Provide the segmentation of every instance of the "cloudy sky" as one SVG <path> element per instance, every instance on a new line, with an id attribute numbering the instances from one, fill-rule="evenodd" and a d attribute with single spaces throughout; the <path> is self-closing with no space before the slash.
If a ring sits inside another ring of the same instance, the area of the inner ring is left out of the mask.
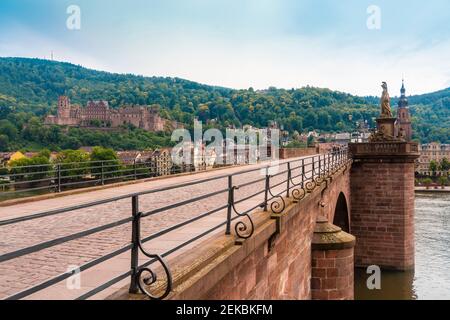
<path id="1" fill-rule="evenodd" d="M 178 77 L 209 84 L 235 88 L 300 87 L 308 85 L 329 88 L 361 95 L 380 95 L 380 81 L 387 81 L 393 96 L 397 94 L 404 76 L 409 94 L 418 94 L 450 87 L 450 1 L 446 0 L 339 0 L 67 0 L 0 0 L 0 56 L 16 56 L 49 58 L 53 50 L 55 60 L 66 61 L 92 68 L 113 72 Z M 73 30 L 67 29 L 67 8 L 71 5 L 78 5 L 81 11 L 81 29 Z M 374 4 L 380 9 L 379 22 L 373 8 Z"/>

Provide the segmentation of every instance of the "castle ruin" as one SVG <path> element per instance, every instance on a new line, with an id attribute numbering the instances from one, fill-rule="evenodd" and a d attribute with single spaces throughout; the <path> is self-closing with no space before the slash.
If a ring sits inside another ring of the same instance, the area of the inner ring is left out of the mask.
<path id="1" fill-rule="evenodd" d="M 69 98 L 65 96 L 61 96 L 58 100 L 57 116 L 51 115 L 46 117 L 44 124 L 69 126 L 88 127 L 98 126 L 115 128 L 124 125 L 132 125 L 147 131 L 155 132 L 174 129 L 180 126 L 177 122 L 168 120 L 161 117 L 157 106 L 148 107 L 146 106 L 126 105 L 122 106 L 118 109 L 111 109 L 107 101 L 89 101 L 85 108 L 75 104 L 72 105 Z"/>

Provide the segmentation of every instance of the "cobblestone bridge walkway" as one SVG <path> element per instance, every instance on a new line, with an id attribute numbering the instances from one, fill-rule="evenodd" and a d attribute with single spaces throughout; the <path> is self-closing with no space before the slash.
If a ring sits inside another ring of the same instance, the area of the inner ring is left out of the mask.
<path id="1" fill-rule="evenodd" d="M 131 239 L 131 223 L 123 225 L 14 259 L 0 263 L 0 300 L 28 288 L 95 259 L 129 244 Z M 0 255 L 33 245 L 120 220 L 131 216 L 131 198 L 87 208 L 0 227 Z M 0 221 L 55 209 L 173 185 L 246 171 L 255 168 L 264 167 L 268 164 L 258 164 L 151 181 L 95 191 L 26 203 L 0 208 Z M 130 271 L 130 252 L 128 251 L 118 256 L 81 273 L 81 287 L 77 289 L 70 286 L 64 281 L 28 297 L 26 299 L 73 299 L 125 272 Z M 228 194 L 225 192 L 201 201 L 194 202 L 144 218 L 141 223 L 142 238 L 226 204 Z M 227 188 L 227 177 L 186 187 L 140 196 L 139 203 L 141 212 L 152 210 Z M 226 209 L 146 243 L 145 248 L 153 253 L 162 253 L 201 233 L 206 229 L 226 221 Z M 265 170 L 257 170 L 249 173 L 244 173 L 233 177 L 234 186 L 263 178 Z M 239 189 L 236 193 L 236 201 L 265 188 L 263 181 Z M 102 299 L 130 282 L 128 278 L 93 297 L 95 299 Z M 243 211 L 262 202 L 262 195 L 245 201 L 236 206 Z M 270 180 L 272 186 L 286 179 L 286 173 Z M 169 266 L 175 257 L 195 243 L 168 256 Z M 278 171 L 286 171 L 287 165 L 282 162 Z M 284 184 L 275 188 L 274 193 L 286 187 Z M 224 227 L 216 232 L 226 232 Z"/>

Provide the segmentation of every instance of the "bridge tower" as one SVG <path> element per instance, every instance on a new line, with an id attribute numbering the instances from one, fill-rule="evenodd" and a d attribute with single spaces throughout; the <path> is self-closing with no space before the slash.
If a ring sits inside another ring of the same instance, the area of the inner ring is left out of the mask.
<path id="1" fill-rule="evenodd" d="M 351 233 L 356 236 L 355 259 L 355 266 L 364 267 L 375 265 L 385 269 L 408 270 L 414 268 L 414 162 L 419 156 L 417 143 L 409 142 L 402 136 L 392 136 L 393 128 L 387 127 L 386 120 L 390 120 L 390 102 L 386 87 L 385 83 L 382 101 L 382 113 L 377 121 L 378 129 L 372 136 L 369 143 L 354 143 L 349 145 L 353 161 L 350 178 L 351 188 Z"/>

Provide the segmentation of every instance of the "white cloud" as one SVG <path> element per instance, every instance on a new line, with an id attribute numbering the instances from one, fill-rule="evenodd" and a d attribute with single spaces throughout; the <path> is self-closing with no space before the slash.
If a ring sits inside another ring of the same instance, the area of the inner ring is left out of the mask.
<path id="1" fill-rule="evenodd" d="M 77 64 L 94 69 L 105 70 L 109 70 L 109 67 L 101 61 L 101 57 L 97 58 L 87 54 L 71 46 L 70 47 L 58 41 L 52 39 L 21 25 L 15 24 L 13 33 L 4 33 L 0 35 L 0 56 L 7 57 L 26 57 L 33 58 L 50 59 L 52 52 L 55 60 Z"/>
<path id="2" fill-rule="evenodd" d="M 120 61 L 109 61 L 109 65 L 115 65 L 115 71 L 136 73 L 148 75 L 176 76 L 204 83 L 235 88 L 246 88 L 251 87 L 262 89 L 271 86 L 289 88 L 309 85 L 329 88 L 361 95 L 378 95 L 380 91 L 379 84 L 386 80 L 390 85 L 392 95 L 397 95 L 403 74 L 407 82 L 409 94 L 416 94 L 443 89 L 448 84 L 449 65 L 445 58 L 450 51 L 450 42 L 441 43 L 425 48 L 412 44 L 410 48 L 400 48 L 394 43 L 378 47 L 376 43 L 363 46 L 355 46 L 339 47 L 332 43 L 332 39 L 297 38 L 270 39 L 247 42 L 206 38 L 171 37 L 162 42 L 154 42 L 150 45 L 129 46 L 116 53 L 116 57 L 121 56 L 128 58 Z"/>
<path id="3" fill-rule="evenodd" d="M 256 40 L 223 38 L 207 33 L 193 35 L 187 32 L 169 33 L 163 36 L 147 31 L 147 37 L 130 37 L 126 40 L 122 39 L 123 45 L 106 46 L 104 42 L 88 44 L 82 42 L 85 51 L 67 41 L 63 44 L 20 26 L 14 26 L 14 35 L 8 36 L 2 35 L 0 39 L 0 55 L 5 56 L 50 57 L 50 51 L 54 51 L 55 59 L 83 65 L 90 68 L 114 72 L 179 77 L 203 83 L 234 88 L 251 88 L 262 89 L 271 86 L 289 88 L 309 85 L 333 89 L 360 95 L 380 95 L 380 81 L 387 81 L 390 87 L 391 95 L 397 95 L 400 87 L 402 74 L 405 76 L 408 94 L 417 94 L 439 90 L 450 85 L 448 55 L 450 51 L 450 41 L 423 46 L 418 42 L 409 42 L 407 46 L 399 46 L 397 42 L 384 41 L 383 45 L 369 41 L 362 46 L 350 45 L 340 46 L 332 36 L 316 38 L 296 36 L 279 38 L 259 36 Z"/>

